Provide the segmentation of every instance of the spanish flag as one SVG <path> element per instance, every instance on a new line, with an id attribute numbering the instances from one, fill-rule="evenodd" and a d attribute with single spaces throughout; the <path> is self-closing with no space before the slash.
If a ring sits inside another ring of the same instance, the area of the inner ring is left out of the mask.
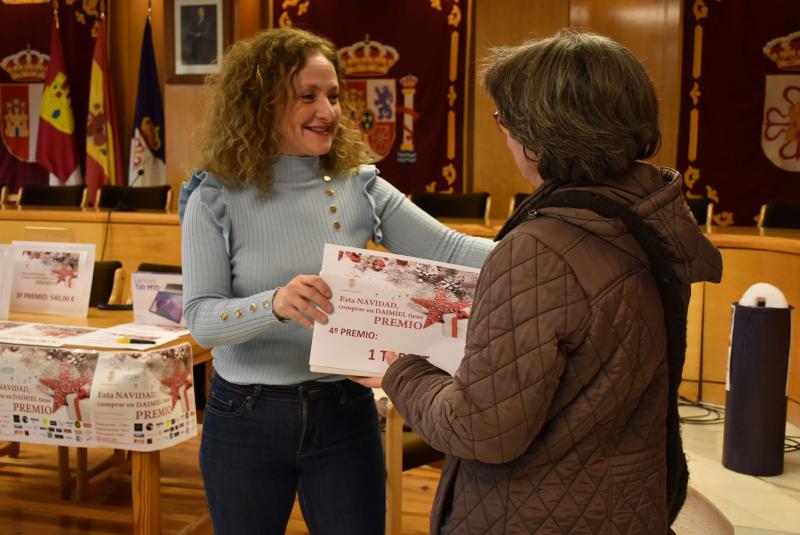
<path id="1" fill-rule="evenodd" d="M 54 16 L 51 32 L 51 43 L 50 58 L 45 77 L 41 105 L 36 150 L 36 162 L 51 173 L 52 183 L 65 183 L 76 184 L 80 183 L 80 171 L 77 144 L 74 134 L 75 124 L 71 101 L 71 96 L 59 30 Z"/>
<path id="2" fill-rule="evenodd" d="M 98 30 L 92 64 L 87 125 L 86 158 L 86 184 L 89 189 L 90 199 L 93 199 L 97 188 L 103 185 L 124 185 L 124 174 L 121 165 L 116 117 L 107 51 L 107 26 L 105 17 L 102 17 Z"/>

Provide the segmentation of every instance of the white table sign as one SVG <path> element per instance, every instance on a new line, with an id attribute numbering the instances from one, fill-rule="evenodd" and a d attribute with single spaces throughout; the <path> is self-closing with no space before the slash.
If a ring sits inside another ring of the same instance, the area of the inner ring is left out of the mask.
<path id="1" fill-rule="evenodd" d="M 13 271 L 10 301 L 10 310 L 16 312 L 86 317 L 88 309 L 94 265 L 95 245 L 67 243 L 14 241 L 12 245 L 12 267 Z"/>

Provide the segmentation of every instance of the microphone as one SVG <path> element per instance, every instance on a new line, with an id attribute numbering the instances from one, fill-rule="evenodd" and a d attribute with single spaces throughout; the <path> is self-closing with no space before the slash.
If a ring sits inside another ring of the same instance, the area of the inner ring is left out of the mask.
<path id="1" fill-rule="evenodd" d="M 137 211 L 137 208 L 128 205 L 123 202 L 125 201 L 119 201 L 112 209 L 112 211 L 124 212 L 128 212 Z M 144 169 L 139 169 L 136 176 L 133 180 L 128 186 L 129 188 L 134 186 L 139 179 L 143 176 L 145 172 Z"/>

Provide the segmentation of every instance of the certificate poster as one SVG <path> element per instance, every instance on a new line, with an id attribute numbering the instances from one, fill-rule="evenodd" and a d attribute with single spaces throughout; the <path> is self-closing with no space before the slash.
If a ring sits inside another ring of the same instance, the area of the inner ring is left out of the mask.
<path id="1" fill-rule="evenodd" d="M 60 349 L 26 346 L 0 345 L 0 438 L 22 442 L 91 447 L 99 446 L 141 451 L 153 451 L 176 444 L 196 435 L 197 429 L 192 373 L 191 347 L 187 344 L 152 352 L 98 352 L 75 349 Z"/>
<path id="2" fill-rule="evenodd" d="M 52 243 L 46 242 L 12 242 L 12 266 L 13 272 L 10 302 L 10 310 L 16 312 L 86 317 L 88 308 L 94 266 L 95 244 Z"/>
<path id="3" fill-rule="evenodd" d="M 0 345 L 0 436 L 12 440 L 72 446 L 85 446 L 94 443 L 92 404 L 90 400 L 92 379 L 98 358 L 98 352 L 28 346 Z"/>
<path id="4" fill-rule="evenodd" d="M 382 376 L 387 366 L 383 358 L 387 351 L 420 355 L 452 375 L 463 358 L 467 327 L 479 273 L 477 269 L 374 251 L 326 245 L 321 275 L 331 287 L 334 309 L 327 324 L 315 324 L 310 359 L 310 369 L 317 372 L 372 376 Z"/>
<path id="5" fill-rule="evenodd" d="M 95 419 L 94 423 L 97 443 L 105 446 L 140 451 L 150 451 L 164 448 L 181 442 L 196 435 L 197 429 L 194 388 L 192 377 L 192 357 L 191 348 L 187 343 L 168 348 L 146 352 L 104 352 L 96 369 L 92 386 Z"/>
<path id="6" fill-rule="evenodd" d="M 0 320 L 8 318 L 10 299 L 10 293 L 12 282 L 12 276 L 11 249 L 10 245 L 0 244 Z"/>

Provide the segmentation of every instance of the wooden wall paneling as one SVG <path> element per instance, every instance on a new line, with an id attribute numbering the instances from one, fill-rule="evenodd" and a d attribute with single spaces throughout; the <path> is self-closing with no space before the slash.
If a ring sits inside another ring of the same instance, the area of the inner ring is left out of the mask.
<path id="1" fill-rule="evenodd" d="M 675 166 L 677 151 L 677 143 L 680 97 L 682 33 L 681 28 L 682 4 L 681 0 L 571 0 L 569 25 L 588 29 L 616 40 L 631 50 L 644 64 L 654 82 L 660 101 L 660 119 L 662 134 L 662 147 L 652 161 L 658 165 Z"/>
<path id="2" fill-rule="evenodd" d="M 691 285 L 691 297 L 689 305 L 687 321 L 687 340 L 686 357 L 683 374 L 683 379 L 699 381 L 701 376 L 700 372 L 701 364 L 702 339 L 703 333 L 703 320 L 705 289 L 705 283 L 696 283 Z"/>
<path id="3" fill-rule="evenodd" d="M 176 194 L 173 198 L 173 207 L 177 206 L 177 201 L 181 183 L 189 178 L 192 170 L 199 165 L 199 150 L 197 144 L 197 130 L 204 113 L 204 86 L 197 84 L 166 84 L 165 89 L 165 120 L 167 152 L 168 150 L 166 166 L 168 183 Z"/>
<path id="4" fill-rule="evenodd" d="M 524 0 L 504 0 L 498 1 L 476 0 L 474 25 L 476 76 L 473 104 L 473 124 L 472 191 L 489 191 L 492 197 L 491 218 L 506 219 L 510 198 L 517 192 L 530 192 L 534 189 L 518 170 L 501 134 L 497 131 L 492 114 L 496 108 L 480 84 L 480 68 L 491 47 L 517 45 L 528 39 L 545 37 L 569 25 L 569 0 L 553 0 L 546 2 L 531 2 Z"/>
<path id="5" fill-rule="evenodd" d="M 800 401 L 795 400 L 790 398 L 787 404 L 787 421 L 792 423 L 795 425 L 800 425 Z"/>
<path id="6" fill-rule="evenodd" d="M 234 34 L 238 40 L 252 36 L 261 29 L 266 27 L 267 9 L 266 3 L 259 0 L 239 0 L 235 4 L 235 23 Z"/>

